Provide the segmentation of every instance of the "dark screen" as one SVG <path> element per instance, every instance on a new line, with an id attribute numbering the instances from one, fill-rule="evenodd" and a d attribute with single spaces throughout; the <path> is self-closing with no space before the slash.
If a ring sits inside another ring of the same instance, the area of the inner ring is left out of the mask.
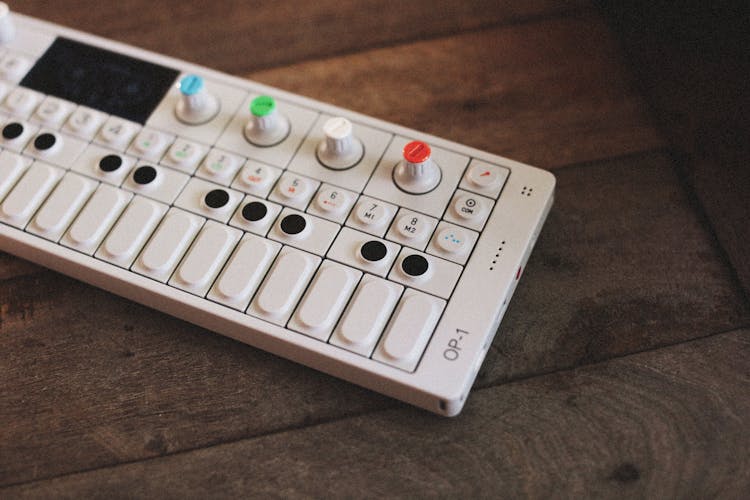
<path id="1" fill-rule="evenodd" d="M 64 38 L 58 37 L 26 75 L 20 85 L 136 122 L 144 124 L 179 75 L 176 70 Z"/>

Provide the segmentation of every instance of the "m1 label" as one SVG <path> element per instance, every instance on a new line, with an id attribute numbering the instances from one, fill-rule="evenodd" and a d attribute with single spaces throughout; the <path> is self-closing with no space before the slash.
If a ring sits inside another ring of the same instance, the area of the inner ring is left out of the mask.
<path id="1" fill-rule="evenodd" d="M 443 352 L 443 356 L 446 360 L 451 361 L 455 361 L 459 359 L 462 349 L 461 345 L 464 338 L 469 335 L 468 331 L 457 328 L 455 334 L 448 340 L 447 345 Z"/>

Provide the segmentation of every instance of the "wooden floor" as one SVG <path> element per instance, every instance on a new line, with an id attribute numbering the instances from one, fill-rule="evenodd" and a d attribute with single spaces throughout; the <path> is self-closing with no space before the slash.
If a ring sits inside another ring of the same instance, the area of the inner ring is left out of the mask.
<path id="1" fill-rule="evenodd" d="M 557 200 L 463 413 L 456 419 L 441 418 L 222 337 L 5 254 L 0 258 L 0 497 L 266 496 L 299 497 L 561 497 L 742 498 L 750 489 L 750 273 L 748 215 L 747 133 L 733 142 L 719 132 L 729 119 L 712 108 L 709 61 L 685 77 L 696 53 L 677 43 L 678 60 L 648 47 L 661 33 L 646 26 L 613 2 L 604 10 L 582 1 L 529 0 L 317 2 L 215 2 L 123 0 L 92 8 L 90 2 L 30 0 L 11 4 L 18 11 L 233 73 L 552 170 L 558 178 Z M 730 108 L 732 93 L 717 100 Z M 690 114 L 703 111 L 706 123 Z"/>

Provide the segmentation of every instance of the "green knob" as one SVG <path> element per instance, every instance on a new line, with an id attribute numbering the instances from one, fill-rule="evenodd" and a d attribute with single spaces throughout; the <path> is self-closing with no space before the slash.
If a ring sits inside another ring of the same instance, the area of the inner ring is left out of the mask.
<path id="1" fill-rule="evenodd" d="M 258 117 L 262 117 L 266 116 L 270 114 L 275 110 L 276 106 L 275 100 L 271 97 L 267 96 L 259 96 L 252 100 L 250 106 L 250 110 L 253 115 Z"/>

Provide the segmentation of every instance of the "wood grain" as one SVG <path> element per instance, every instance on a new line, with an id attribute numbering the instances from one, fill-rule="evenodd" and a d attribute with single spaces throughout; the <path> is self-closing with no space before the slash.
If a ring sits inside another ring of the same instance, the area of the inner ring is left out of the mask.
<path id="1" fill-rule="evenodd" d="M 711 234 L 706 228 L 684 189 L 669 157 L 652 153 L 556 171 L 557 191 L 555 203 L 496 338 L 480 373 L 479 384 L 488 384 L 586 363 L 694 338 L 697 333 L 704 335 L 750 324 L 750 309 Z"/>
<path id="2" fill-rule="evenodd" d="M 319 0 L 302 4 L 289 0 L 279 0 L 271 2 L 230 0 L 220 2 L 123 0 L 94 8 L 89 0 L 67 0 L 64 6 L 54 7 L 47 0 L 25 0 L 11 5 L 19 12 L 235 74 L 243 74 L 261 68 L 284 65 L 301 60 L 359 51 L 365 48 L 392 44 L 553 15 L 576 9 L 588 3 L 583 0 L 532 0 L 521 2 L 506 0 L 443 0 L 438 4 L 425 0 L 404 2 L 395 0 L 372 0 L 365 2 L 343 2 L 335 0 Z"/>
<path id="3" fill-rule="evenodd" d="M 660 148 L 664 143 L 652 125 L 644 102 L 631 83 L 622 62 L 617 44 L 598 15 L 585 12 L 550 20 L 510 27 L 494 28 L 468 34 L 374 50 L 347 56 L 308 62 L 277 69 L 252 73 L 251 77 L 262 82 L 538 166 L 549 168 Z"/>
<path id="4" fill-rule="evenodd" d="M 95 9 L 81 0 L 58 4 L 33 0 L 13 6 L 21 11 L 237 74 L 251 73 L 258 80 L 557 171 L 558 189 L 555 205 L 464 413 L 456 420 L 441 419 L 2 254 L 0 262 L 0 497 L 247 496 L 385 496 L 742 497 L 750 487 L 747 426 L 750 422 L 748 329 L 696 339 L 749 325 L 750 308 L 720 247 L 674 163 L 681 155 L 660 153 L 667 146 L 622 58 L 621 49 L 601 16 L 578 1 L 414 2 L 217 2 L 209 10 L 197 2 L 127 0 Z M 712 161 L 687 174 L 733 263 L 741 272 L 742 227 L 733 240 L 725 236 L 742 217 L 699 184 L 719 169 Z M 741 185 L 721 177 L 720 184 L 741 207 Z"/>
<path id="5" fill-rule="evenodd" d="M 0 484 L 19 482 L 171 453 L 313 424 L 401 404 L 235 342 L 47 271 L 6 280 L 0 290 L 1 313 L 0 360 L 0 413 L 8 423 L 0 443 Z M 748 310 L 710 238 L 689 203 L 666 157 L 649 155 L 559 170 L 557 202 L 480 376 L 480 387 L 681 341 L 747 324 Z"/>
<path id="6" fill-rule="evenodd" d="M 706 4 L 697 4 L 689 9 L 673 9 L 660 2 L 645 3 L 638 9 L 623 9 L 621 2 L 605 2 L 606 10 L 624 41 L 625 49 L 639 83 L 657 114 L 660 125 L 678 153 L 684 177 L 694 191 L 749 297 L 750 293 L 750 225 L 747 221 L 750 216 L 750 116 L 750 95 L 747 91 L 747 76 L 750 72 L 750 60 L 747 49 L 748 20 L 750 16 L 750 5 L 746 3 L 728 4 L 716 7 Z"/>
<path id="7" fill-rule="evenodd" d="M 174 497 L 239 496 L 369 498 L 395 497 L 494 498 L 498 497 L 743 498 L 750 487 L 750 455 L 736 452 L 750 448 L 750 400 L 746 397 L 750 387 L 750 331 L 743 330 L 587 367 L 474 392 L 462 417 L 448 420 L 406 407 L 161 458 L 5 489 L 2 494 L 14 497 Z"/>

